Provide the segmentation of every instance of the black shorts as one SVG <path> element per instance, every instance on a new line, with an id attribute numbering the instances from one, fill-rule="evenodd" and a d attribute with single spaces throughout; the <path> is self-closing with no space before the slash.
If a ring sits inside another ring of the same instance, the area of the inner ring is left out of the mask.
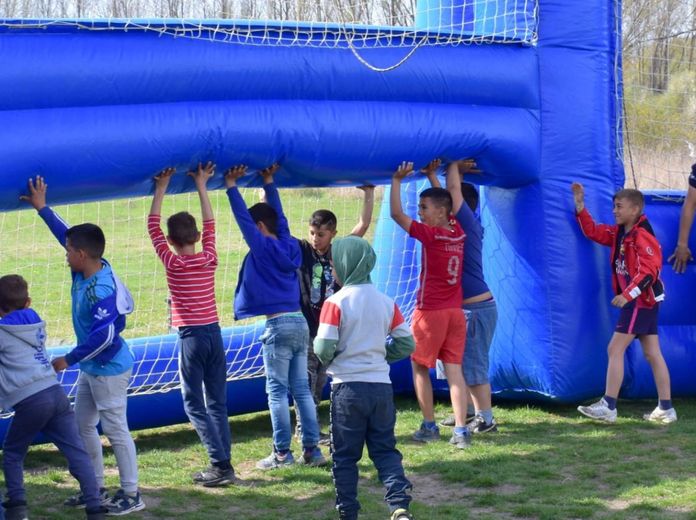
<path id="1" fill-rule="evenodd" d="M 621 309 L 615 332 L 630 334 L 634 334 L 635 336 L 657 334 L 658 326 L 658 319 L 659 303 L 651 308 L 637 307 L 634 302 L 625 306 Z"/>

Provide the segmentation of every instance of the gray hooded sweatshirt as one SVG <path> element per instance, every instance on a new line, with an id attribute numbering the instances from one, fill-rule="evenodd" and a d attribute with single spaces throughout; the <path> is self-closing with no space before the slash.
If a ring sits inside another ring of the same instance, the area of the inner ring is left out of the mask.
<path id="1" fill-rule="evenodd" d="M 14 311 L 0 320 L 0 409 L 7 410 L 19 402 L 49 387 L 59 384 L 45 349 L 45 324 L 33 310 L 29 309 Z"/>

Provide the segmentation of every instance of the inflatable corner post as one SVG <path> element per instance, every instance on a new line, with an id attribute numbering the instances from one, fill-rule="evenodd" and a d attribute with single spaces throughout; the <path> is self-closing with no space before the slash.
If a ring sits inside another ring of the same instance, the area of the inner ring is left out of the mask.
<path id="1" fill-rule="evenodd" d="M 235 20 L 195 24 L 197 37 L 176 37 L 167 30 L 178 23 L 186 33 L 186 21 L 149 20 L 144 23 L 4 20 L 0 25 L 0 55 L 4 66 L 0 81 L 0 148 L 4 162 L 0 182 L 0 211 L 16 210 L 28 177 L 39 172 L 50 182 L 52 204 L 140 196 L 152 193 L 151 175 L 168 164 L 182 171 L 209 159 L 222 167 L 243 163 L 255 170 L 277 161 L 283 165 L 276 178 L 280 186 L 323 186 L 387 182 L 396 165 L 408 159 L 422 166 L 437 156 L 446 160 L 475 157 L 484 174 L 468 180 L 485 185 L 482 191 L 486 276 L 499 304 L 500 319 L 491 355 L 492 384 L 498 395 L 522 399 L 539 398 L 571 402 L 602 394 L 606 361 L 605 347 L 613 328 L 608 251 L 582 238 L 574 219 L 570 184 L 574 179 L 586 185 L 587 205 L 599 220 L 611 220 L 611 196 L 624 182 L 620 151 L 620 2 L 539 0 L 537 4 L 522 0 L 505 17 L 510 27 L 536 27 L 538 38 L 477 45 L 421 45 L 403 64 L 386 72 L 375 72 L 355 57 L 360 52 L 379 67 L 400 62 L 408 50 L 383 44 L 373 26 L 352 28 L 369 36 L 357 51 L 339 30 L 334 47 L 268 45 L 288 32 L 281 24 L 260 23 L 261 32 L 248 31 L 246 38 L 220 37 L 220 27 L 235 28 Z M 661 332 L 676 394 L 696 394 L 694 351 L 694 314 L 689 304 L 696 274 L 692 268 L 674 297 L 663 306 Z M 383 207 L 377 235 L 392 237 L 376 245 L 380 260 L 374 280 L 410 312 L 418 276 L 418 248 L 389 219 Z M 503 0 L 445 0 L 419 1 L 417 20 L 419 38 L 430 38 L 430 27 L 470 32 L 473 40 L 494 30 L 478 11 L 506 12 Z M 129 408 L 132 427 L 148 427 L 185 420 L 178 393 L 138 395 Z M 265 407 L 261 360 L 256 355 L 244 378 L 230 381 L 230 414 Z M 653 395 L 649 373 L 634 346 L 631 351 L 624 396 Z M 139 369 L 157 362 L 163 349 L 175 349 L 175 336 L 132 341 Z M 679 205 L 655 199 L 647 209 L 661 237 L 674 236 Z M 240 334 L 237 327 L 224 331 L 228 351 L 258 350 L 259 324 Z M 412 390 L 408 362 L 395 365 L 392 373 L 396 390 Z M 163 369 L 173 379 L 154 382 L 136 372 L 135 380 L 146 387 L 176 388 L 176 366 Z M 193 183 L 181 174 L 172 181 L 173 192 L 192 191 Z M 407 184 L 408 206 L 414 212 L 419 186 Z M 222 178 L 215 178 L 212 188 L 222 188 Z M 677 310 L 677 293 L 686 296 Z M 674 287 L 666 272 L 667 291 Z"/>

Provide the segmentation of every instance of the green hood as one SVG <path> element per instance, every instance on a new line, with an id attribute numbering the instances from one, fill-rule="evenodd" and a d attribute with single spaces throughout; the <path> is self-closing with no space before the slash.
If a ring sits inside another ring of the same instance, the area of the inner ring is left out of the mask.
<path id="1" fill-rule="evenodd" d="M 333 265 L 339 280 L 339 283 L 343 286 L 371 283 L 370 274 L 374 267 L 376 262 L 376 255 L 369 243 L 365 240 L 356 236 L 350 236 L 334 240 L 331 249 Z"/>

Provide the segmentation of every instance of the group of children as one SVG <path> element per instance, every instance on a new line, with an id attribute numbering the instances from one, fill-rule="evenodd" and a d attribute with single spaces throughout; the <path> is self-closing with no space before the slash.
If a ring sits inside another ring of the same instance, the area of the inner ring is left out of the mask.
<path id="1" fill-rule="evenodd" d="M 411 485 L 405 475 L 394 432 L 396 418 L 388 364 L 410 356 L 416 394 L 424 419 L 412 439 L 421 442 L 437 441 L 441 435 L 434 416 L 430 370 L 441 361 L 450 387 L 453 415 L 439 424 L 454 427 L 449 443 L 458 448 L 468 448 L 473 433 L 496 432 L 488 375 L 488 354 L 498 316 L 495 302 L 482 274 L 482 228 L 475 214 L 479 192 L 461 180 L 464 173 L 478 173 L 474 161 L 456 161 L 447 166 L 446 189 L 441 187 L 437 175 L 441 161 L 434 160 L 421 170 L 433 185 L 420 194 L 417 223 L 401 210 L 401 182 L 413 172 L 413 163 L 403 162 L 392 177 L 391 216 L 408 234 L 422 243 L 422 271 L 410 330 L 395 302 L 371 285 L 370 274 L 377 260 L 373 249 L 363 238 L 372 217 L 373 187 L 363 187 L 364 203 L 359 222 L 348 237 L 336 239 L 337 218 L 329 210 L 317 210 L 310 219 L 309 240 L 298 240 L 291 235 L 274 179 L 278 164 L 262 169 L 264 200 L 247 208 L 236 182 L 248 172 L 244 165 L 229 169 L 224 176 L 232 212 L 249 249 L 240 269 L 234 302 L 235 320 L 265 315 L 266 323 L 261 339 L 273 435 L 271 455 L 256 463 L 264 471 L 297 463 L 318 466 L 328 463 L 319 446 L 328 436 L 321 433 L 316 409 L 328 374 L 331 378 L 330 440 L 337 509 L 341 519 L 358 519 L 357 468 L 365 444 L 385 487 L 391 520 L 413 519 L 409 509 Z M 33 438 L 41 431 L 67 456 L 71 474 L 79 481 L 81 492 L 65 501 L 68 506 L 85 507 L 88 519 L 127 514 L 145 507 L 139 492 L 135 447 L 126 422 L 126 395 L 134 358 L 120 334 L 134 305 L 129 293 L 104 258 L 104 233 L 92 223 L 68 227 L 46 203 L 47 184 L 41 176 L 29 181 L 28 200 L 64 248 L 72 276 L 72 310 L 77 346 L 64 356 L 49 361 L 45 348 L 45 324 L 31 308 L 26 282 L 18 274 L 0 277 L 0 406 L 16 411 L 4 444 L 3 463 L 7 488 L 6 518 L 26 519 L 27 511 L 22 475 L 24 457 Z M 191 172 L 201 203 L 202 233 L 194 217 L 185 211 L 168 217 L 166 236 L 160 228 L 161 205 L 174 169 L 165 169 L 155 177 L 155 191 L 147 225 L 154 248 L 165 268 L 171 301 L 172 322 L 179 334 L 179 362 L 184 408 L 209 456 L 210 466 L 193 475 L 193 482 L 209 488 L 235 482 L 226 401 L 226 363 L 215 299 L 214 274 L 218 264 L 215 242 L 215 224 L 206 186 L 216 167 L 210 162 Z M 589 238 L 611 246 L 616 296 L 612 302 L 623 310 L 610 345 L 606 395 L 596 404 L 578 409 L 592 418 L 613 421 L 623 370 L 623 353 L 634 336 L 639 337 L 656 378 L 661 403 L 646 419 L 667 423 L 677 419 L 669 396 L 669 376 L 656 336 L 657 308 L 663 296 L 659 279 L 660 247 L 642 213 L 642 195 L 636 190 L 622 190 L 615 197 L 616 226 L 595 225 L 584 206 L 582 186 L 572 185 L 580 228 Z M 106 491 L 98 422 L 113 448 L 122 486 L 112 497 Z M 54 374 L 77 362 L 80 366 L 74 413 Z M 293 454 L 288 392 L 292 396 L 298 416 L 296 434 L 303 450 L 297 460 Z"/>

